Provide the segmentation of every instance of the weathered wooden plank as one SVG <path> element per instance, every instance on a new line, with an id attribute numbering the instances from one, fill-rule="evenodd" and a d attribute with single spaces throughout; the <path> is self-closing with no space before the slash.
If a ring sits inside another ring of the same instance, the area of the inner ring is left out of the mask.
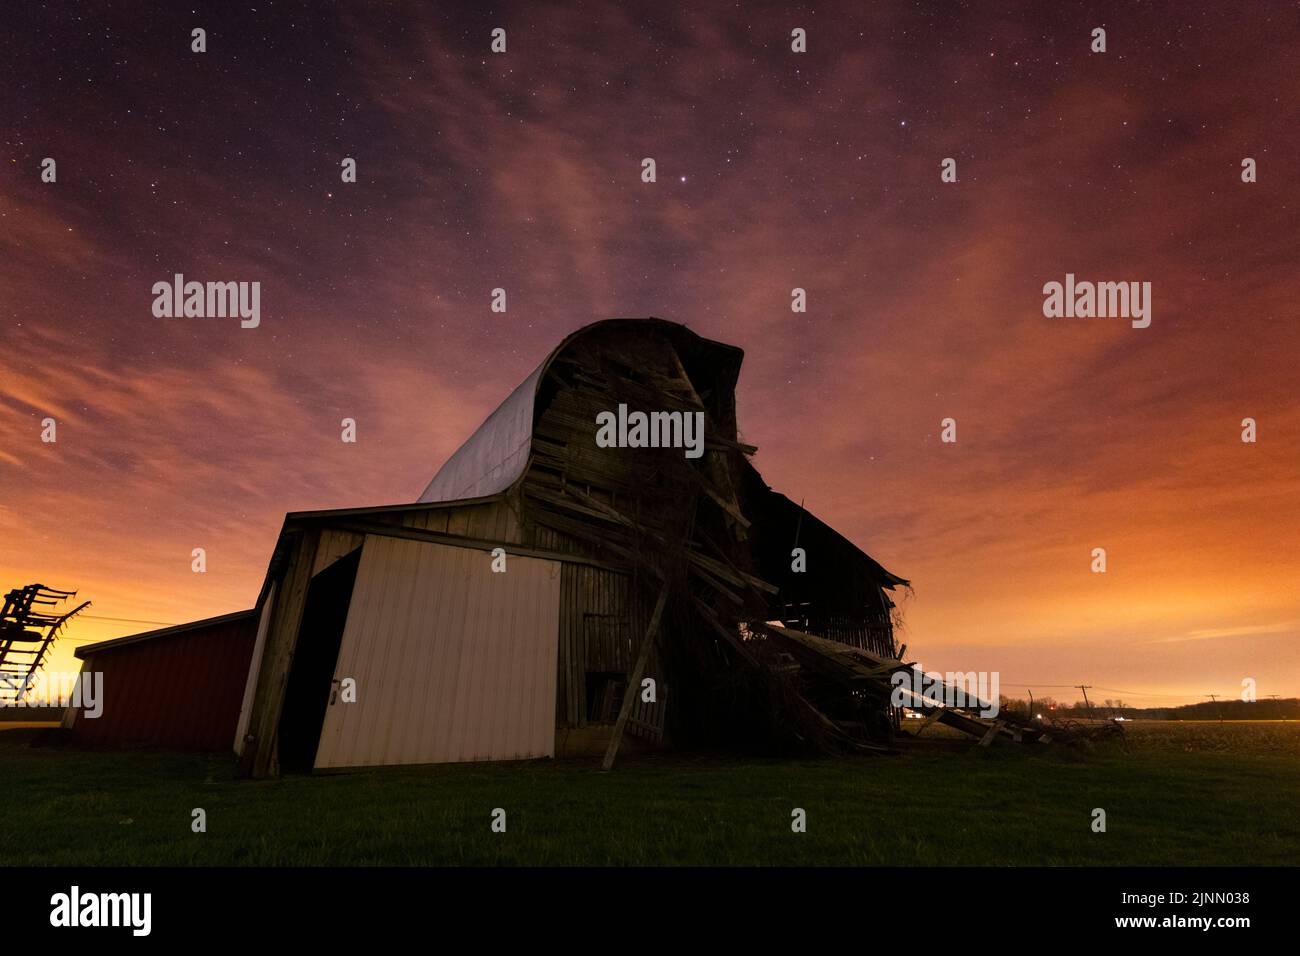
<path id="1" fill-rule="evenodd" d="M 281 587 L 277 588 L 276 601 L 264 649 L 244 748 L 239 765 L 241 775 L 261 778 L 278 774 L 278 728 L 288 678 L 320 537 L 318 528 L 309 527 L 296 532 L 297 541 L 288 560 Z"/>
<path id="2" fill-rule="evenodd" d="M 943 710 L 941 707 L 934 707 L 931 711 L 924 719 L 922 723 L 914 732 L 914 736 L 919 737 L 930 725 L 941 717 Z"/>
<path id="3" fill-rule="evenodd" d="M 362 545 L 365 536 L 351 532 L 327 530 L 322 533 L 312 571 L 312 575 L 318 574 L 339 559 Z"/>
<path id="4" fill-rule="evenodd" d="M 327 527 L 366 534 L 443 544 L 458 547 L 490 551 L 498 547 L 505 547 L 509 554 L 555 561 L 590 565 L 614 571 L 626 572 L 627 568 L 610 564 L 580 555 L 526 547 L 496 540 L 483 539 L 398 525 L 375 524 L 347 519 L 329 520 Z"/>

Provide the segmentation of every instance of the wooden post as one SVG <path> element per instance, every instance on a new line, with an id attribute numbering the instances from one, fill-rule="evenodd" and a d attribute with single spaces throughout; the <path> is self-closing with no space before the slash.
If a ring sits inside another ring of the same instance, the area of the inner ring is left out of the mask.
<path id="1" fill-rule="evenodd" d="M 278 775 L 278 728 L 290 669 L 295 650 L 320 535 L 319 530 L 310 528 L 300 531 L 277 593 L 252 702 L 245 746 L 238 767 L 239 776 L 259 778 Z"/>
<path id="2" fill-rule="evenodd" d="M 943 708 L 936 706 L 924 719 L 922 723 L 914 733 L 914 737 L 919 737 L 932 723 L 943 715 Z"/>
<path id="3" fill-rule="evenodd" d="M 627 685 L 608 748 L 602 763 L 602 770 L 609 771 L 613 766 L 625 727 L 633 706 L 634 696 L 639 690 L 640 681 L 648 662 L 649 654 L 657 633 L 670 588 L 669 581 L 665 579 L 636 659 L 633 670 L 629 675 Z"/>
<path id="4" fill-rule="evenodd" d="M 988 747 L 992 742 L 1002 728 L 1004 723 L 1000 720 L 998 720 L 993 723 L 980 741 L 979 746 L 984 747 Z"/>

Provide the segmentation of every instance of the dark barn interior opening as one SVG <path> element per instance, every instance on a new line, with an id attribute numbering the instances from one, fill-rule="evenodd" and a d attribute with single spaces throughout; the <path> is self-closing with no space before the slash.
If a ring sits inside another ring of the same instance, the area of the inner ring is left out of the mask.
<path id="1" fill-rule="evenodd" d="M 309 586 L 295 653 L 290 671 L 278 733 L 280 767 L 283 772 L 306 773 L 313 769 L 327 707 L 337 703 L 338 686 L 333 680 L 361 553 L 359 547 L 317 574 Z"/>

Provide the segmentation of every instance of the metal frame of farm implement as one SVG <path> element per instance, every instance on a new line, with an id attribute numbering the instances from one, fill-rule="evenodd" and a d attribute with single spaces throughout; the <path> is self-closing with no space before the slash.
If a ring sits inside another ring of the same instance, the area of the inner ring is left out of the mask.
<path id="1" fill-rule="evenodd" d="M 43 608 L 51 609 L 76 595 L 76 591 L 61 591 L 36 583 L 12 590 L 5 595 L 3 608 L 0 612 L 0 706 L 17 704 L 30 689 L 33 675 L 45 665 L 47 652 L 66 622 L 92 602 L 86 601 L 64 614 L 51 613 Z"/>

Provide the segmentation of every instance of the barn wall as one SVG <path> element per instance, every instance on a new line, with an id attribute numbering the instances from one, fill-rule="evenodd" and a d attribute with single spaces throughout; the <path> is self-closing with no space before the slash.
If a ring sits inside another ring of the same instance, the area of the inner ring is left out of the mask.
<path id="1" fill-rule="evenodd" d="M 336 702 L 327 708 L 315 768 L 531 758 L 554 755 L 557 637 L 560 596 L 560 564 L 552 561 L 510 555 L 505 573 L 492 573 L 489 552 L 375 535 L 366 537 L 334 679 L 354 678 L 357 689 L 356 703 Z"/>
<path id="2" fill-rule="evenodd" d="M 364 536 L 357 533 L 329 529 L 322 531 L 312 570 L 313 577 L 327 568 L 362 544 Z"/>
<path id="3" fill-rule="evenodd" d="M 243 688 L 240 707 L 232 746 L 236 756 L 242 755 L 250 722 L 251 709 L 260 671 L 267 636 L 278 589 L 278 582 L 271 582 L 268 588 L 265 600 L 256 610 L 255 636 Z"/>
<path id="4" fill-rule="evenodd" d="M 264 602 L 269 611 L 264 639 L 258 641 L 258 659 L 253 667 L 255 679 L 249 682 L 243 706 L 247 711 L 247 733 L 237 742 L 238 768 L 240 775 L 258 778 L 277 776 L 279 772 L 276 736 L 287 682 L 320 537 L 320 529 L 312 527 L 290 528 L 287 524 L 277 548 L 277 560 L 273 559 L 273 572 L 276 581 L 274 601 Z"/>
<path id="5" fill-rule="evenodd" d="M 87 743 L 110 746 L 144 744 L 186 750 L 229 751 L 233 741 L 257 627 L 257 617 L 251 614 L 240 619 L 98 651 L 87 656 L 82 671 L 103 673 L 103 705 L 101 717 L 91 719 L 80 711 L 72 728 L 75 735 Z"/>
<path id="6" fill-rule="evenodd" d="M 603 724 L 611 727 L 618 711 L 614 706 L 601 707 L 601 688 L 609 683 L 610 675 L 619 675 L 616 681 L 622 684 L 631 669 L 647 623 L 633 605 L 629 575 L 595 566 L 566 563 L 562 569 L 557 682 L 557 727 L 567 730 Z M 626 732 L 656 742 L 663 738 L 667 689 L 661 656 L 657 647 L 652 648 L 643 676 L 656 680 L 658 699 L 653 703 L 642 701 L 638 688 L 631 689 L 635 696 Z M 590 698 L 596 713 L 587 712 Z"/>
<path id="7" fill-rule="evenodd" d="M 507 496 L 490 502 L 452 507 L 415 509 L 401 514 L 400 521 L 404 526 L 484 540 L 519 544 L 522 540 L 516 505 L 511 497 Z"/>
<path id="8" fill-rule="evenodd" d="M 587 693 L 585 676 L 587 671 L 627 672 L 632 666 L 631 632 L 628 608 L 628 579 L 626 575 L 590 566 L 566 563 L 562 572 L 562 590 L 559 633 L 557 691 L 557 720 L 563 726 L 578 727 L 587 724 Z"/>

